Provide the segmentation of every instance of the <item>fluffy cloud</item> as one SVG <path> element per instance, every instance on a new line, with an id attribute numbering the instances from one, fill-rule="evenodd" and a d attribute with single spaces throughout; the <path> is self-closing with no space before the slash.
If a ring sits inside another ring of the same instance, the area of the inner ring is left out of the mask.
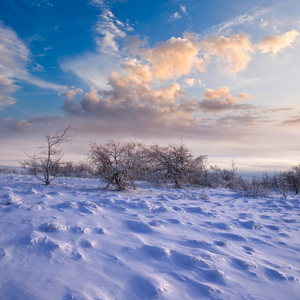
<path id="1" fill-rule="evenodd" d="M 230 72 L 235 72 L 240 71 L 245 69 L 248 63 L 251 59 L 250 53 L 253 51 L 249 36 L 242 32 L 238 34 L 232 34 L 229 38 L 222 35 L 218 36 L 214 35 L 210 36 L 206 39 L 201 41 L 200 44 L 201 48 L 207 52 L 207 54 L 216 56 L 223 59 L 228 65 L 227 70 Z"/>
<path id="2" fill-rule="evenodd" d="M 96 30 L 102 37 L 97 37 L 102 53 L 95 54 L 87 53 L 74 59 L 65 60 L 61 65 L 64 71 L 71 71 L 81 78 L 92 87 L 93 86 L 100 89 L 107 88 L 107 75 L 115 71 L 120 72 L 122 68 L 132 69 L 131 74 L 128 70 L 127 76 L 131 76 L 131 79 L 138 80 L 138 76 L 147 76 L 148 79 L 143 78 L 142 81 L 147 82 L 157 80 L 162 82 L 171 79 L 189 75 L 196 71 L 205 72 L 208 64 L 212 61 L 214 57 L 226 63 L 228 72 L 232 73 L 244 70 L 259 47 L 267 47 L 267 37 L 261 39 L 262 43 L 257 46 L 253 46 L 248 35 L 242 32 L 238 34 L 232 34 L 228 37 L 221 35 L 212 35 L 201 39 L 201 36 L 195 33 L 188 32 L 184 33 L 183 38 L 177 38 L 173 37 L 166 41 L 158 43 L 153 47 L 147 47 L 146 41 L 139 38 L 139 36 L 125 36 L 128 26 L 117 20 L 113 14 L 107 9 L 105 9 L 97 26 Z M 299 33 L 293 30 L 280 37 L 286 41 L 290 41 Z M 121 38 L 125 44 L 121 49 L 117 42 Z M 129 62 L 128 57 L 133 61 L 139 59 L 138 66 Z M 136 75 L 141 71 L 144 75 Z M 280 49 L 284 49 L 281 43 Z"/>
<path id="3" fill-rule="evenodd" d="M 154 77 L 159 80 L 163 81 L 167 79 L 188 74 L 194 69 L 204 70 L 203 61 L 197 57 L 199 50 L 199 46 L 195 43 L 188 39 L 184 38 L 177 38 L 173 37 L 166 42 L 157 44 L 153 49 L 149 49 L 144 52 L 144 58 L 151 64 Z"/>
<path id="4" fill-rule="evenodd" d="M 109 77 L 110 90 L 97 90 L 92 88 L 91 92 L 85 94 L 82 100 L 78 102 L 74 99 L 66 99 L 63 108 L 67 116 L 76 116 L 95 120 L 99 124 L 112 128 L 119 127 L 123 130 L 131 130 L 132 132 L 138 130 L 147 130 L 162 129 L 171 126 L 190 126 L 197 120 L 190 115 L 197 110 L 199 105 L 198 101 L 194 100 L 190 101 L 183 99 L 183 93 L 178 83 L 173 83 L 158 87 L 151 87 L 152 76 L 148 65 L 143 65 L 134 60 L 122 64 L 123 74 L 112 72 Z"/>
<path id="5" fill-rule="evenodd" d="M 84 92 L 80 89 L 78 88 L 74 90 L 69 90 L 65 93 L 63 94 L 67 99 L 68 100 L 73 100 L 75 96 L 76 95 L 81 94 Z"/>
<path id="6" fill-rule="evenodd" d="M 260 51 L 262 53 L 267 53 L 272 52 L 272 54 L 276 54 L 286 48 L 292 46 L 292 44 L 299 35 L 299 32 L 296 30 L 292 30 L 278 36 L 264 36 L 259 42 L 256 46 Z"/>
<path id="7" fill-rule="evenodd" d="M 182 90 L 178 83 L 171 83 L 158 87 L 153 85 L 151 69 L 149 65 L 144 65 L 138 60 L 129 60 L 122 65 L 123 72 L 112 72 L 108 78 L 110 89 L 100 90 L 93 89 L 84 95 L 81 101 L 74 99 L 66 99 L 63 108 L 67 118 L 77 120 L 74 122 L 88 122 L 90 130 L 116 134 L 147 135 L 162 135 L 166 134 L 179 135 L 196 135 L 200 132 L 204 135 L 216 134 L 214 127 L 223 116 L 216 116 L 210 119 L 204 118 L 206 112 L 220 113 L 222 111 L 234 111 L 235 115 L 230 123 L 228 115 L 227 128 L 234 126 L 239 122 L 244 126 L 250 122 L 242 121 L 241 108 L 250 108 L 245 105 L 236 103 L 240 100 L 245 100 L 251 97 L 244 92 L 236 96 L 232 95 L 228 87 L 220 87 L 215 90 L 207 89 L 201 102 L 194 98 L 190 99 Z M 248 115 L 247 120 L 255 121 L 256 117 Z"/>
<path id="8" fill-rule="evenodd" d="M 128 61 L 127 62 L 122 64 L 121 66 L 126 72 L 126 79 L 133 84 L 142 83 L 148 83 L 152 81 L 152 73 L 150 69 L 149 65 L 139 63 L 135 58 L 134 60 Z"/>
<path id="9" fill-rule="evenodd" d="M 250 98 L 252 97 L 245 93 L 242 93 L 237 96 L 234 97 L 231 93 L 229 88 L 225 86 L 221 87 L 219 87 L 215 90 L 210 89 L 206 89 L 206 91 L 203 97 L 203 99 L 200 103 L 200 107 L 203 111 L 210 112 L 218 113 L 219 112 L 232 109 L 240 108 L 240 105 L 236 105 L 237 100 L 243 100 L 252 99 Z"/>

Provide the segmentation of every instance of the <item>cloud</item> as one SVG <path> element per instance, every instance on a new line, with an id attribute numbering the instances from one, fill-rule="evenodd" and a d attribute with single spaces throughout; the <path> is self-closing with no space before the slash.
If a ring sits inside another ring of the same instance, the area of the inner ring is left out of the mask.
<path id="1" fill-rule="evenodd" d="M 243 100 L 252 99 L 250 98 L 252 97 L 245 93 L 242 93 L 237 96 L 234 97 L 231 93 L 229 88 L 225 86 L 221 87 L 218 87 L 218 88 L 214 90 L 210 89 L 206 89 L 203 99 L 200 103 L 200 107 L 203 111 L 216 113 L 227 110 L 236 109 L 242 107 L 239 105 L 235 105 L 238 100 Z"/>
<path id="2" fill-rule="evenodd" d="M 74 120 L 79 131 L 81 123 L 92 132 L 101 132 L 106 134 L 138 136 L 196 136 L 200 134 L 209 137 L 214 137 L 224 134 L 224 130 L 216 130 L 224 115 L 215 115 L 212 119 L 204 118 L 206 113 L 220 113 L 227 110 L 235 114 L 230 122 L 230 114 L 226 122 L 226 129 L 229 135 L 231 126 L 236 126 L 240 123 L 240 132 L 245 132 L 250 122 L 254 123 L 257 117 L 246 113 L 252 107 L 236 102 L 252 98 L 248 94 L 242 93 L 236 96 L 232 95 L 228 87 L 220 87 L 215 90 L 207 89 L 201 103 L 195 98 L 189 99 L 188 95 L 184 93 L 179 84 L 175 82 L 157 87 L 153 82 L 150 66 L 137 60 L 130 60 L 122 64 L 122 72 L 111 72 L 108 80 L 110 88 L 103 90 L 97 90 L 93 88 L 78 101 L 74 98 L 65 99 L 63 109 L 68 120 Z M 241 117 L 247 115 L 246 121 Z M 232 129 L 238 135 L 237 129 Z"/>
<path id="3" fill-rule="evenodd" d="M 98 34 L 95 38 L 96 45 L 98 46 L 98 51 L 103 53 L 118 54 L 119 49 L 118 40 L 126 37 L 126 31 L 132 31 L 133 29 L 127 24 L 125 24 L 117 19 L 111 11 L 107 8 L 105 8 L 99 18 L 94 30 Z"/>
<path id="4" fill-rule="evenodd" d="M 23 80 L 31 84 L 47 89 L 61 90 L 62 86 L 44 81 L 32 75 L 28 72 L 28 65 L 33 62 L 30 51 L 26 45 L 20 40 L 15 32 L 11 28 L 4 25 L 0 21 L 0 107 L 13 104 L 17 101 L 12 95 L 21 87 L 15 83 L 18 81 Z"/>
<path id="5" fill-rule="evenodd" d="M 172 18 L 176 19 L 180 19 L 181 17 L 181 15 L 177 12 L 175 12 L 172 16 Z"/>
<path id="6" fill-rule="evenodd" d="M 200 86 L 204 87 L 205 85 L 205 83 L 204 85 L 200 79 L 199 78 L 198 82 Z"/>
<path id="7" fill-rule="evenodd" d="M 3 120 L 3 123 L 6 124 L 10 122 L 12 120 L 9 118 L 7 118 Z"/>
<path id="8" fill-rule="evenodd" d="M 278 36 L 265 36 L 259 40 L 259 43 L 255 46 L 259 49 L 261 53 L 267 53 L 272 52 L 274 55 L 286 48 L 288 47 L 292 47 L 292 44 L 299 35 L 299 32 L 296 30 L 292 30 Z"/>
<path id="9" fill-rule="evenodd" d="M 90 0 L 90 3 L 93 5 L 97 6 L 101 6 L 105 5 L 107 1 L 105 0 Z"/>
<path id="10" fill-rule="evenodd" d="M 140 49 L 146 45 L 148 43 L 144 40 L 141 40 L 139 36 L 137 35 L 133 35 L 129 36 L 126 36 L 125 39 L 125 44 L 123 48 L 124 51 L 130 50 L 131 54 L 135 56 L 139 54 L 140 53 Z"/>
<path id="11" fill-rule="evenodd" d="M 26 69 L 26 65 L 30 60 L 30 54 L 28 49 L 19 39 L 14 31 L 10 28 L 3 25 L 0 21 L 0 107 L 14 104 L 16 100 L 12 95 L 19 89 L 19 86 L 15 84 L 14 78 L 18 78 L 23 77 L 27 73 Z"/>
<path id="12" fill-rule="evenodd" d="M 300 126 L 300 117 L 294 117 L 292 118 L 288 119 L 290 120 L 285 120 L 280 124 L 283 126 Z"/>
<path id="13" fill-rule="evenodd" d="M 179 84 L 173 83 L 154 88 L 151 85 L 152 75 L 148 65 L 143 65 L 135 59 L 122 64 L 123 74 L 116 72 L 112 72 L 109 77 L 109 81 L 110 89 L 98 91 L 94 89 L 84 95 L 82 100 L 78 102 L 73 99 L 66 99 L 63 108 L 67 116 L 77 116 L 86 119 L 92 118 L 103 125 L 114 128 L 119 125 L 124 131 L 125 129 L 133 131 L 142 129 L 147 130 L 155 130 L 152 128 L 166 128 L 170 126 L 180 126 L 180 124 L 186 124 L 183 126 L 190 126 L 196 120 L 190 114 L 197 110 L 198 101 L 190 101 L 183 99 L 183 93 Z M 108 122 L 106 125 L 102 122 Z"/>
<path id="14" fill-rule="evenodd" d="M 269 25 L 269 22 L 267 21 L 263 21 L 265 20 L 261 19 L 260 27 L 263 29 Z"/>
<path id="15" fill-rule="evenodd" d="M 63 94 L 68 100 L 73 100 L 75 96 L 76 95 L 81 94 L 84 92 L 80 89 L 78 88 L 74 90 L 68 90 L 67 92 Z"/>
<path id="16" fill-rule="evenodd" d="M 16 33 L 10 28 L 0 23 L 0 70 L 1 74 L 10 77 L 18 77 L 25 74 L 26 70 L 25 66 L 30 60 L 30 54 L 29 50 L 19 38 L 18 38 Z"/>
<path id="17" fill-rule="evenodd" d="M 212 35 L 205 39 L 200 42 L 200 47 L 204 50 L 210 55 L 214 55 L 224 60 L 228 65 L 227 70 L 232 73 L 233 72 L 237 72 L 245 69 L 248 63 L 251 59 L 250 53 L 253 52 L 252 45 L 247 34 L 241 32 L 238 34 L 233 34 L 229 37 Z"/>
<path id="18" fill-rule="evenodd" d="M 31 124 L 25 120 L 20 120 L 18 121 L 8 125 L 9 129 L 14 132 L 19 133 L 23 133 L 32 129 L 32 124 Z"/>
<path id="19" fill-rule="evenodd" d="M 145 64 L 144 65 L 140 63 L 135 59 L 132 60 L 127 62 L 121 65 L 122 69 L 126 71 L 126 79 L 133 84 L 142 83 L 150 83 L 152 80 L 152 73 L 150 69 L 149 65 Z"/>
<path id="20" fill-rule="evenodd" d="M 4 76 L 0 74 L 0 108 L 9 105 L 13 105 L 16 101 L 17 100 L 13 97 L 11 95 L 15 93 L 20 87 L 14 84 L 13 80 Z"/>
<path id="21" fill-rule="evenodd" d="M 75 57 L 64 59 L 60 64 L 60 66 L 64 72 L 70 72 L 74 74 L 84 81 L 87 85 L 91 87 L 93 86 L 100 89 L 108 88 L 108 76 L 111 72 L 116 71 L 120 71 L 121 69 L 120 65 L 124 62 L 124 59 L 120 57 L 113 54 L 93 53 L 85 53 L 84 55 L 80 55 Z"/>
<path id="22" fill-rule="evenodd" d="M 162 81 L 166 80 L 171 78 L 178 77 L 189 74 L 193 69 L 197 69 L 201 71 L 205 71 L 204 61 L 197 57 L 199 50 L 199 46 L 195 43 L 188 39 L 184 38 L 177 38 L 173 37 L 165 42 L 159 43 L 153 48 L 143 52 L 143 57 L 152 65 L 152 72 L 155 78 Z"/>
<path id="23" fill-rule="evenodd" d="M 233 19 L 222 23 L 218 25 L 214 26 L 210 28 L 205 31 L 206 34 L 210 34 L 213 33 L 218 35 L 221 34 L 230 34 L 234 28 L 246 24 L 253 24 L 256 20 L 261 18 L 267 11 L 268 13 L 268 9 L 261 9 L 255 8 L 249 12 L 242 15 L 240 15 Z"/>
<path id="24" fill-rule="evenodd" d="M 180 6 L 181 11 L 186 15 L 188 15 L 188 14 L 187 10 L 185 6 Z"/>
<path id="25" fill-rule="evenodd" d="M 193 86 L 195 82 L 195 79 L 193 78 L 185 78 L 184 81 L 191 86 Z"/>

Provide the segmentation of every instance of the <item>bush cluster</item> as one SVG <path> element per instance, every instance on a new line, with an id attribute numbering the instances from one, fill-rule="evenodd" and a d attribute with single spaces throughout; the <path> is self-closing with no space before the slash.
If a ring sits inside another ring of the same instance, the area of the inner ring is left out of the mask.
<path id="1" fill-rule="evenodd" d="M 213 188 L 228 188 L 234 190 L 241 196 L 266 197 L 271 189 L 276 190 L 286 198 L 289 191 L 293 191 L 298 195 L 300 188 L 300 165 L 294 166 L 289 170 L 270 176 L 266 172 L 260 177 L 254 176 L 248 180 L 238 175 L 235 161 L 231 158 L 231 169 L 222 169 L 216 166 L 207 166 L 207 155 L 194 156 L 184 143 L 171 144 L 167 146 L 149 145 L 132 141 L 123 143 L 110 140 L 102 144 L 91 143 L 90 148 L 90 154 L 87 161 L 75 164 L 71 162 L 62 162 L 63 153 L 59 147 L 62 143 L 70 142 L 70 137 L 75 136 L 68 132 L 70 125 L 52 135 L 48 134 L 44 135 L 46 143 L 39 155 L 28 156 L 28 160 L 20 162 L 22 167 L 48 185 L 57 177 L 100 177 L 105 183 L 107 188 L 118 190 L 123 190 L 129 187 L 135 188 L 135 181 L 142 180 L 161 186 L 170 186 L 176 188 L 182 188 L 187 184 Z M 0 168 L 0 173 L 8 170 Z"/>

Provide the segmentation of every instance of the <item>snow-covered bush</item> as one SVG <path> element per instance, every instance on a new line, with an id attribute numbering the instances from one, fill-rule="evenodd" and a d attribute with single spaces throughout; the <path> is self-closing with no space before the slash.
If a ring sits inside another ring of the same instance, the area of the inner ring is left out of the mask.
<path id="1" fill-rule="evenodd" d="M 174 188 L 182 188 L 184 184 L 189 183 L 199 184 L 202 179 L 203 171 L 205 167 L 205 162 L 206 156 L 193 157 L 189 149 L 182 143 L 178 144 L 171 144 L 165 147 L 157 145 L 153 145 L 148 148 L 146 152 L 147 152 L 149 170 L 148 175 L 148 180 L 159 185 L 165 185 L 169 183 L 174 184 Z"/>
<path id="2" fill-rule="evenodd" d="M 291 167 L 291 169 L 286 172 L 283 173 L 283 175 L 287 184 L 288 184 L 289 189 L 294 191 L 297 194 L 299 194 L 300 186 L 300 165 L 295 166 Z"/>
<path id="3" fill-rule="evenodd" d="M 285 176 L 284 172 L 280 172 L 275 178 L 276 178 L 276 183 L 278 192 L 286 199 L 287 197 L 289 186 Z"/>
<path id="4" fill-rule="evenodd" d="M 271 180 L 272 184 L 272 188 L 273 188 L 279 192 L 284 198 L 286 198 L 289 191 L 296 192 L 294 193 L 299 194 L 300 188 L 300 165 L 299 165 L 291 167 L 292 168 L 287 171 L 282 171 L 278 173 L 275 173 Z"/>
<path id="5" fill-rule="evenodd" d="M 231 159 L 231 169 L 221 169 L 217 166 L 215 165 L 210 167 L 209 171 L 207 172 L 207 176 L 208 186 L 214 188 L 229 188 L 234 190 L 239 184 L 240 180 L 240 178 L 237 174 L 237 168 L 234 159 Z"/>
<path id="6" fill-rule="evenodd" d="M 135 188 L 134 180 L 145 170 L 145 149 L 143 143 L 131 142 L 122 143 L 113 141 L 109 141 L 104 144 L 98 145 L 92 142 L 90 149 L 91 154 L 90 159 L 94 168 L 96 173 L 106 182 L 106 188 L 112 187 L 118 190 L 123 190 L 128 186 Z"/>
<path id="7" fill-rule="evenodd" d="M 218 166 L 214 165 L 215 166 L 210 166 L 210 169 L 207 175 L 208 183 L 209 183 L 209 187 L 216 188 L 218 188 L 225 187 L 226 183 L 223 177 L 223 173 L 221 169 Z"/>
<path id="8" fill-rule="evenodd" d="M 264 197 L 268 196 L 269 192 L 269 188 L 265 186 L 261 178 L 257 177 L 258 176 L 254 176 L 250 179 L 244 179 L 240 177 L 237 179 L 238 185 L 237 183 L 234 190 L 239 194 L 239 195 L 247 197 Z"/>
<path id="9" fill-rule="evenodd" d="M 0 173 L 7 174 L 23 174 L 23 172 L 22 171 L 17 169 L 13 167 L 4 166 L 0 166 Z"/>
<path id="10" fill-rule="evenodd" d="M 71 177 L 86 178 L 90 178 L 94 177 L 94 172 L 92 167 L 86 162 L 72 163 L 74 162 L 65 162 L 61 165 L 60 172 L 60 176 L 63 177 Z"/>

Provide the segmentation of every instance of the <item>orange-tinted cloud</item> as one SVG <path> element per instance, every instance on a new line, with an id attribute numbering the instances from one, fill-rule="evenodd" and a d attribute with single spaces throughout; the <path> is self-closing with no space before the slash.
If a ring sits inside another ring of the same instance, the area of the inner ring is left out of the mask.
<path id="1" fill-rule="evenodd" d="M 239 99 L 241 100 L 252 99 L 250 98 L 252 97 L 245 93 L 242 93 L 237 96 L 234 97 L 231 93 L 229 88 L 225 86 L 221 87 L 218 87 L 218 88 L 214 90 L 210 89 L 206 89 L 206 91 L 203 97 L 203 99 L 200 103 L 200 107 L 203 111 L 216 113 L 219 112 L 236 108 L 240 108 L 240 105 L 235 105 L 235 104 Z"/>
<path id="2" fill-rule="evenodd" d="M 292 30 L 278 36 L 265 36 L 259 40 L 259 42 L 256 46 L 260 51 L 262 53 L 267 53 L 271 52 L 272 54 L 276 54 L 284 49 L 288 47 L 292 47 L 292 44 L 299 35 L 299 32 L 296 30 Z"/>
<path id="3" fill-rule="evenodd" d="M 144 83 L 148 83 L 152 81 L 152 73 L 150 69 L 149 65 L 145 64 L 144 65 L 140 63 L 136 60 L 132 60 L 122 64 L 121 66 L 126 72 L 126 79 L 133 84 Z"/>
<path id="4" fill-rule="evenodd" d="M 27 131 L 28 131 L 32 128 L 32 124 L 31 124 L 25 120 L 20 120 L 18 121 L 8 125 L 11 131 L 15 132 L 20 133 Z"/>
<path id="5" fill-rule="evenodd" d="M 144 58 L 151 64 L 153 76 L 157 79 L 163 81 L 167 79 L 189 74 L 193 69 L 203 69 L 203 61 L 197 57 L 199 50 L 199 46 L 195 43 L 188 39 L 184 38 L 177 38 L 173 37 L 166 42 L 157 44 L 153 49 L 149 49 L 144 52 Z"/>
<path id="6" fill-rule="evenodd" d="M 300 126 L 300 117 L 295 117 L 290 119 L 289 119 L 282 122 L 281 125 L 286 126 Z"/>
<path id="7" fill-rule="evenodd" d="M 241 32 L 238 34 L 233 34 L 228 37 L 222 35 L 218 36 L 214 35 L 209 36 L 207 39 L 201 41 L 200 44 L 201 49 L 205 51 L 210 55 L 214 55 L 224 60 L 228 65 L 227 70 L 230 72 L 237 72 L 245 69 L 248 63 L 251 59 L 250 53 L 253 52 L 252 45 L 247 34 Z"/>
<path id="8" fill-rule="evenodd" d="M 185 78 L 184 81 L 191 86 L 193 86 L 195 82 L 195 79 L 193 78 Z"/>
<path id="9" fill-rule="evenodd" d="M 74 90 L 68 90 L 67 92 L 63 94 L 68 100 L 73 100 L 75 96 L 76 95 L 81 94 L 84 92 L 80 89 L 78 88 Z"/>

